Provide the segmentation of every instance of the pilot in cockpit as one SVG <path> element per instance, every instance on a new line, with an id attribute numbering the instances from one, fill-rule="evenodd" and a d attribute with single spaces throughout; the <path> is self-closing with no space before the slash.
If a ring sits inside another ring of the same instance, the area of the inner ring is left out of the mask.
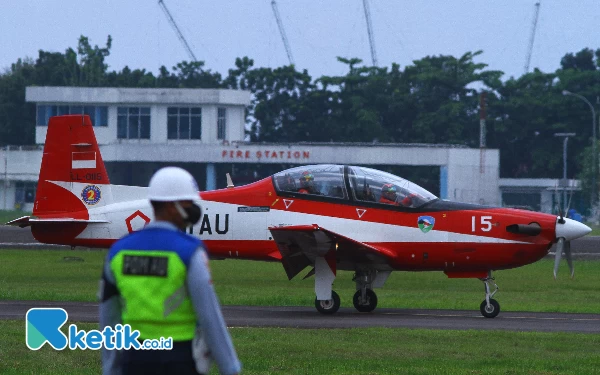
<path id="1" fill-rule="evenodd" d="M 381 196 L 378 203 L 382 203 L 394 205 L 399 205 L 399 204 L 396 199 L 397 199 L 397 190 L 395 186 L 391 184 L 384 184 L 382 187 L 381 192 Z"/>
<path id="2" fill-rule="evenodd" d="M 309 171 L 304 171 L 300 177 L 299 179 L 300 181 L 300 188 L 298 191 L 299 193 L 308 194 L 320 194 L 320 193 L 315 187 L 314 177 L 312 173 Z"/>
<path id="3" fill-rule="evenodd" d="M 400 205 L 408 207 L 412 206 L 413 202 L 411 197 L 414 194 L 411 194 L 407 191 L 403 189 L 400 189 L 400 195 L 398 189 L 395 185 L 387 183 L 383 185 L 381 191 L 382 193 L 379 202 L 392 205 Z"/>

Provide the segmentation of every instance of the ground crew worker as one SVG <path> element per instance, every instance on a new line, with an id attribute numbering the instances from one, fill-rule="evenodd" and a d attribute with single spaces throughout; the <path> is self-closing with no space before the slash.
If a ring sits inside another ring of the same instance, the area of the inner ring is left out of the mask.
<path id="1" fill-rule="evenodd" d="M 104 266 L 100 292 L 100 329 L 119 324 L 129 324 L 132 330 L 140 331 L 139 341 L 172 337 L 173 345 L 171 350 L 102 350 L 103 374 L 190 374 L 209 373 L 210 361 L 215 360 L 221 374 L 238 374 L 241 367 L 226 327 L 212 283 L 207 256 L 202 242 L 184 232 L 187 227 L 198 222 L 201 216 L 200 199 L 196 182 L 188 171 L 175 167 L 165 167 L 156 172 L 150 182 L 147 195 L 154 210 L 155 220 L 143 229 L 123 237 L 111 247 Z"/>

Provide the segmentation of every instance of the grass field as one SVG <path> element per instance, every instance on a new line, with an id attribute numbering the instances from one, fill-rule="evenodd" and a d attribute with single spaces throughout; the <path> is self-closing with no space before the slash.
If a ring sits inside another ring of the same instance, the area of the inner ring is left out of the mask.
<path id="1" fill-rule="evenodd" d="M 362 329 L 309 330 L 268 328 L 231 328 L 230 332 L 243 367 L 243 374 L 484 374 L 600 374 L 598 351 L 600 336 L 583 334 L 486 331 L 419 330 L 374 328 Z M 46 345 L 38 351 L 31 351 L 26 348 L 24 340 L 24 321 L 0 321 L 0 330 L 3 338 L 0 353 L 0 374 L 100 374 L 100 355 L 98 351 L 67 350 L 56 352 Z M 97 329 L 96 324 L 78 324 L 78 329 Z M 219 373 L 213 368 L 212 374 Z"/>
<path id="2" fill-rule="evenodd" d="M 15 300 L 95 301 L 98 283 L 106 251 L 58 250 L 0 250 L 0 300 Z M 502 311 L 589 312 L 600 313 L 600 299 L 597 294 L 600 289 L 600 261 L 575 261 L 576 278 L 572 281 L 568 276 L 568 266 L 563 264 L 557 281 L 552 278 L 553 260 L 543 260 L 534 264 L 516 269 L 495 272 L 500 289 L 495 298 L 500 302 Z M 270 263 L 235 260 L 211 261 L 214 284 L 222 304 L 231 305 L 314 306 L 314 278 L 288 280 L 280 263 Z M 482 282 L 472 279 L 449 279 L 441 272 L 398 272 L 391 275 L 384 288 L 376 290 L 380 307 L 450 309 L 463 309 L 477 311 L 484 296 Z M 339 272 L 334 287 L 342 299 L 342 306 L 352 307 L 351 299 L 355 289 L 351 272 Z"/>
<path id="3" fill-rule="evenodd" d="M 423 330 L 374 328 L 362 329 L 321 329 L 317 330 L 265 328 L 231 328 L 231 332 L 237 352 L 244 366 L 243 374 L 600 374 L 600 336 L 587 334 L 486 331 Z M 94 301 L 99 278 L 106 251 L 22 250 L 0 250 L 0 299 Z M 600 306 L 597 291 L 600 286 L 600 261 L 575 261 L 577 279 L 569 280 L 566 264 L 556 282 L 552 277 L 552 260 L 545 260 L 519 269 L 496 272 L 501 291 L 497 295 L 504 311 L 525 311 L 599 312 Z M 210 262 L 217 294 L 223 304 L 272 305 L 314 305 L 314 279 L 288 281 L 281 264 L 231 260 Z M 393 273 L 385 287 L 377 290 L 381 307 L 422 308 L 450 308 L 476 310 L 484 296 L 481 282 L 473 280 L 447 279 L 443 273 Z M 96 351 L 55 351 L 47 346 L 36 352 L 26 348 L 24 320 L 0 321 L 0 374 L 100 374 L 100 353 Z M 350 307 L 354 286 L 349 272 L 341 272 L 334 286 L 342 298 L 342 305 Z M 97 324 L 77 324 L 80 329 L 97 329 Z"/>

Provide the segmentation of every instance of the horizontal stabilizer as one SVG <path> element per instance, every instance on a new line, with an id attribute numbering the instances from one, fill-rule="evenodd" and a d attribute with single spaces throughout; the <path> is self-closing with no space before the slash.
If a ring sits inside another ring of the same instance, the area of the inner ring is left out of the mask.
<path id="1" fill-rule="evenodd" d="M 89 220 L 69 218 L 38 218 L 27 216 L 25 216 L 6 223 L 5 225 L 18 226 L 22 228 L 27 227 L 35 223 L 62 223 L 66 224 L 71 223 L 81 224 L 83 223 L 87 224 L 100 223 L 110 223 L 105 220 Z"/>
<path id="2" fill-rule="evenodd" d="M 6 223 L 5 225 L 14 226 L 18 226 L 22 228 L 26 227 L 30 225 L 29 223 L 30 217 L 28 216 L 24 216 L 17 219 L 15 219 Z"/>

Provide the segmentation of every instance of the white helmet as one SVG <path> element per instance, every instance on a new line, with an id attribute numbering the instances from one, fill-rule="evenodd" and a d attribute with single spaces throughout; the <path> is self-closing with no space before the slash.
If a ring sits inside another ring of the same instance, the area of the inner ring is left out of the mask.
<path id="1" fill-rule="evenodd" d="M 164 167 L 157 171 L 152 177 L 149 184 L 148 193 L 148 199 L 151 201 L 158 201 L 169 202 L 191 200 L 196 202 L 200 201 L 198 186 L 194 178 L 190 173 L 183 169 L 178 167 Z"/>

